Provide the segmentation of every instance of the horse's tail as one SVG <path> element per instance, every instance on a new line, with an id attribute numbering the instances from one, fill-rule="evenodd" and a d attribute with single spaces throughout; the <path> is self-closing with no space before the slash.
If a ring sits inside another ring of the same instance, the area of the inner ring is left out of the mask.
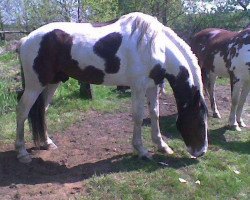
<path id="1" fill-rule="evenodd" d="M 43 142 L 42 143 L 46 141 L 46 133 L 47 127 L 45 117 L 45 104 L 44 95 L 45 91 L 43 91 L 39 96 L 35 102 L 30 110 L 28 115 L 28 119 L 31 131 L 32 131 L 33 139 L 35 145 L 39 147 L 41 142 Z"/>
<path id="2" fill-rule="evenodd" d="M 46 129 L 47 129 L 45 117 L 45 105 L 44 94 L 45 92 L 43 91 L 36 100 L 32 107 L 31 108 L 28 115 L 28 120 L 30 128 L 32 132 L 33 138 L 33 140 L 36 146 L 40 146 L 40 143 L 46 141 Z M 17 95 L 18 101 L 20 100 L 25 88 L 25 83 L 24 72 L 22 64 L 20 57 L 20 49 L 23 43 L 26 41 L 27 37 L 23 37 L 19 42 L 17 45 L 16 50 L 19 56 L 20 65 L 21 69 L 22 89 L 22 90 L 17 92 Z"/>
<path id="3" fill-rule="evenodd" d="M 210 86 L 209 71 L 205 68 L 201 68 L 202 81 L 203 83 L 204 89 L 208 96 L 208 87 Z"/>
<path id="4" fill-rule="evenodd" d="M 18 55 L 19 60 L 20 64 L 21 77 L 22 85 L 22 90 L 18 90 L 17 93 L 17 97 L 18 101 L 20 100 L 24 90 L 25 86 L 25 82 L 23 68 L 20 56 L 20 49 L 23 43 L 26 41 L 27 37 L 24 37 L 20 39 L 16 46 L 16 50 L 15 50 Z"/>

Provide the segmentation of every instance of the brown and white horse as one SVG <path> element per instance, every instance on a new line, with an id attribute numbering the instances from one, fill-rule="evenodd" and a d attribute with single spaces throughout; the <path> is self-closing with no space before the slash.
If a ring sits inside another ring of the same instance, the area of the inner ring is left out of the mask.
<path id="1" fill-rule="evenodd" d="M 208 91 L 210 97 L 211 107 L 213 112 L 213 116 L 220 119 L 221 117 L 216 104 L 214 90 L 215 83 L 217 76 L 230 77 L 231 85 L 231 95 L 232 97 L 231 110 L 229 118 L 229 126 L 234 129 L 240 131 L 242 127 L 246 126 L 242 118 L 243 107 L 250 89 L 250 28 L 248 28 L 239 32 L 234 32 L 221 29 L 211 28 L 198 32 L 193 38 L 191 42 L 191 47 L 193 51 L 198 57 L 199 63 L 202 68 L 202 72 L 205 83 L 204 84 Z"/>
<path id="2" fill-rule="evenodd" d="M 145 94 L 149 103 L 149 111 L 151 119 L 152 137 L 153 142 L 162 150 L 169 154 L 173 153 L 172 149 L 163 141 L 159 126 L 159 116 L 158 85 L 163 83 L 164 77 L 168 79 L 174 92 L 177 104 L 178 111 L 177 128 L 181 133 L 190 154 L 197 157 L 203 155 L 207 150 L 208 145 L 207 136 L 207 110 L 204 99 L 200 68 L 197 59 L 187 44 L 174 33 L 171 29 L 164 26 L 153 17 L 140 13 L 131 13 L 110 24 L 96 25 L 85 23 L 69 23 L 61 22 L 48 24 L 34 31 L 21 41 L 20 50 L 20 58 L 25 80 L 25 89 L 17 107 L 17 136 L 15 144 L 19 161 L 24 162 L 30 162 L 31 158 L 25 148 L 24 135 L 24 122 L 29 116 L 35 144 L 43 144 L 48 148 L 56 148 L 56 146 L 48 136 L 45 121 L 45 111 L 49 104 L 56 89 L 60 83 L 66 81 L 70 77 L 93 84 L 118 85 L 130 86 L 132 93 L 132 107 L 134 126 L 132 143 L 135 150 L 142 156 L 150 157 L 147 149 L 143 146 L 141 134 L 141 126 L 143 118 Z"/>

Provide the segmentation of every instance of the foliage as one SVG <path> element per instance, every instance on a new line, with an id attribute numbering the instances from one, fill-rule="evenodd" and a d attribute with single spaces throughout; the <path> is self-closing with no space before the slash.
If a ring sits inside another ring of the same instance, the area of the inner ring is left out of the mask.
<path id="1" fill-rule="evenodd" d="M 3 29 L 7 27 L 6 25 L 12 24 L 12 25 L 28 31 L 31 31 L 44 24 L 55 21 L 100 22 L 111 20 L 129 12 L 140 11 L 157 17 L 162 23 L 171 27 L 181 36 L 187 40 L 196 32 L 204 28 L 211 27 L 217 27 L 235 30 L 239 30 L 245 27 L 249 24 L 250 12 L 248 9 L 249 1 L 245 0 L 231 0 L 227 1 L 217 0 L 192 1 L 182 0 L 150 0 L 146 1 L 142 0 L 103 0 L 99 1 L 91 0 L 38 0 L 34 1 L 22 0 L 4 0 L 0 2 L 0 28 Z"/>
<path id="2" fill-rule="evenodd" d="M 91 0 L 87 0 L 83 2 L 83 9 L 86 13 L 85 16 L 85 21 L 98 22 L 102 22 L 111 20 L 119 17 L 119 10 L 118 1 L 116 0 L 105 0 L 99 1 Z"/>

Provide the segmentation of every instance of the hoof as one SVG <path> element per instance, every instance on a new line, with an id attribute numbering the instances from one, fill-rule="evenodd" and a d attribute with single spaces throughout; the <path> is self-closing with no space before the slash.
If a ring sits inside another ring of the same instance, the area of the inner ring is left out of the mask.
<path id="1" fill-rule="evenodd" d="M 144 155 L 139 155 L 139 158 L 145 161 L 152 161 L 153 159 L 152 155 L 148 153 Z"/>
<path id="2" fill-rule="evenodd" d="M 58 148 L 54 143 L 49 143 L 51 144 L 47 144 L 43 146 L 45 150 L 54 150 Z"/>
<path id="3" fill-rule="evenodd" d="M 239 127 L 246 127 L 246 125 L 243 121 L 239 121 L 239 123 L 238 121 Z"/>
<path id="4" fill-rule="evenodd" d="M 159 148 L 158 151 L 162 153 L 165 153 L 169 155 L 173 154 L 174 152 L 171 148 L 167 146 L 168 147 Z"/>
<path id="5" fill-rule="evenodd" d="M 19 161 L 19 162 L 24 163 L 30 163 L 32 160 L 31 156 L 28 154 L 27 155 L 19 156 L 17 157 Z"/>
<path id="6" fill-rule="evenodd" d="M 213 113 L 213 118 L 216 118 L 221 119 L 221 117 L 219 113 Z"/>
<path id="7" fill-rule="evenodd" d="M 241 128 L 237 125 L 229 125 L 229 129 L 235 131 L 241 131 Z"/>

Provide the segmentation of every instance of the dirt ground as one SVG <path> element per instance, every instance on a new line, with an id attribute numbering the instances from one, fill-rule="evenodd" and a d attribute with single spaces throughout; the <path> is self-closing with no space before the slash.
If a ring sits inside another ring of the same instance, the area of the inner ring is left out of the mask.
<path id="1" fill-rule="evenodd" d="M 38 150 L 34 149 L 32 144 L 27 144 L 28 150 L 33 156 L 32 164 L 22 164 L 17 161 L 15 152 L 11 144 L 6 145 L 0 144 L 0 200 L 19 199 L 31 200 L 40 199 L 73 199 L 78 196 L 87 192 L 82 181 L 89 178 L 95 174 L 102 174 L 114 172 L 114 163 L 124 156 L 133 152 L 131 144 L 132 130 L 132 126 L 131 113 L 127 112 L 111 114 L 109 113 L 101 114 L 95 111 L 91 111 L 81 122 L 74 124 L 62 133 L 57 133 L 53 135 L 53 141 L 57 144 L 58 149 L 52 151 Z M 228 117 L 230 105 L 230 87 L 220 86 L 217 89 L 217 103 L 223 117 Z M 171 95 L 166 97 L 161 97 L 160 106 L 160 116 L 168 116 L 176 113 L 175 100 Z M 247 114 L 249 120 L 249 111 Z M 168 130 L 162 130 L 163 133 Z M 250 106 L 250 101 L 247 105 Z"/>

